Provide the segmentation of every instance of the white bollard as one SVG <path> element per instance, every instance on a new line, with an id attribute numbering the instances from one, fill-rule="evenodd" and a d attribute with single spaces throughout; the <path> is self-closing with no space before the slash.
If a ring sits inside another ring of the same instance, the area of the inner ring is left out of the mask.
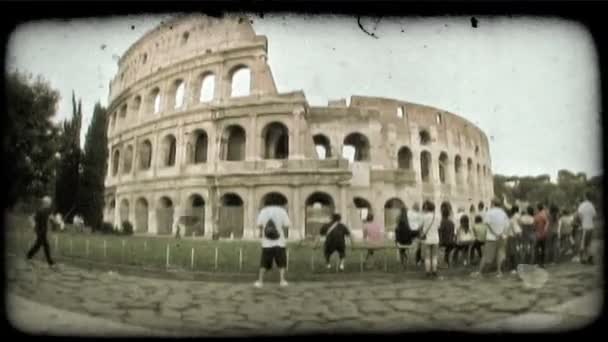
<path id="1" fill-rule="evenodd" d="M 289 250 L 287 250 L 286 253 L 286 270 L 288 270 L 289 266 Z"/>
<path id="2" fill-rule="evenodd" d="M 105 239 L 103 242 L 103 248 L 104 260 L 107 259 L 107 242 Z"/>
<path id="3" fill-rule="evenodd" d="M 192 246 L 191 253 L 191 269 L 194 269 L 195 251 L 194 246 L 193 248 Z"/>
<path id="4" fill-rule="evenodd" d="M 89 241 L 87 238 L 85 247 L 86 249 L 86 256 L 88 259 L 89 255 Z"/>
<path id="5" fill-rule="evenodd" d="M 69 248 L 70 254 L 71 257 L 73 254 L 73 240 L 74 239 L 70 238 Z"/>
<path id="6" fill-rule="evenodd" d="M 168 243 L 166 246 L 166 268 L 169 268 L 170 262 L 170 246 Z"/>
<path id="7" fill-rule="evenodd" d="M 218 266 L 218 247 L 215 247 L 215 251 L 214 255 L 215 253 L 214 264 L 214 269 L 217 270 Z"/>

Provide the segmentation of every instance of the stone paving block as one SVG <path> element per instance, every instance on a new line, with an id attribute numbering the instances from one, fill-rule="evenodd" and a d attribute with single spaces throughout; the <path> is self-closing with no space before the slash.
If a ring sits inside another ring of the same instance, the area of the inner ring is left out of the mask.
<path id="1" fill-rule="evenodd" d="M 391 308 L 384 302 L 376 300 L 365 300 L 363 301 L 359 301 L 357 302 L 357 306 L 360 312 L 365 313 L 383 313 L 391 310 Z"/>

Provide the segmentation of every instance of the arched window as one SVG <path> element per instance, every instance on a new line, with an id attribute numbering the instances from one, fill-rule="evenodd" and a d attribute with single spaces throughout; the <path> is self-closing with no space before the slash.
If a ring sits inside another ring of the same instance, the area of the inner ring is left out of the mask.
<path id="1" fill-rule="evenodd" d="M 397 107 L 397 117 L 401 119 L 405 116 L 404 115 L 403 107 Z"/>
<path id="2" fill-rule="evenodd" d="M 398 168 L 401 169 L 410 170 L 412 167 L 412 155 L 411 151 L 408 147 L 404 146 L 399 149 L 398 154 Z"/>
<path id="3" fill-rule="evenodd" d="M 131 109 L 133 113 L 134 114 L 138 114 L 139 111 L 141 106 L 141 96 L 137 95 L 133 100 Z"/>
<path id="4" fill-rule="evenodd" d="M 462 159 L 460 155 L 456 155 L 454 161 L 454 170 L 457 182 L 460 183 L 462 182 Z"/>
<path id="5" fill-rule="evenodd" d="M 360 219 L 362 220 L 366 220 L 368 215 L 372 210 L 372 207 L 370 203 L 365 199 L 360 197 L 356 197 L 353 199 L 353 203 L 356 209 L 358 210 Z"/>
<path id="6" fill-rule="evenodd" d="M 473 163 L 471 158 L 468 158 L 467 161 L 467 181 L 470 185 L 472 182 L 473 164 Z"/>
<path id="7" fill-rule="evenodd" d="M 162 142 L 162 166 L 166 167 L 175 165 L 176 155 L 176 139 L 173 135 L 169 134 L 169 135 L 165 136 Z"/>
<path id="8" fill-rule="evenodd" d="M 147 139 L 141 143 L 141 144 L 138 151 L 139 159 L 139 166 L 140 170 L 146 170 L 150 168 L 151 167 L 152 151 L 152 147 L 151 142 Z"/>
<path id="9" fill-rule="evenodd" d="M 423 182 L 430 182 L 431 174 L 430 176 L 431 166 L 431 156 L 430 152 L 426 151 L 422 151 L 424 152 L 421 152 L 421 178 Z"/>
<path id="10" fill-rule="evenodd" d="M 182 36 L 181 40 L 181 44 L 184 45 L 188 42 L 189 36 L 190 35 L 188 31 L 187 31 L 183 33 Z"/>
<path id="11" fill-rule="evenodd" d="M 478 179 L 477 183 L 478 185 L 480 184 L 481 172 L 481 167 L 479 163 L 478 163 L 476 167 L 477 175 L 477 181 Z"/>
<path id="12" fill-rule="evenodd" d="M 215 87 L 215 74 L 204 74 L 201 78 L 201 85 L 199 97 L 199 102 L 207 102 L 212 101 L 214 97 Z"/>
<path id="13" fill-rule="evenodd" d="M 289 133 L 287 127 L 283 124 L 279 122 L 273 122 L 265 126 L 261 133 L 264 140 L 264 144 L 263 159 L 287 159 L 289 152 Z"/>
<path id="14" fill-rule="evenodd" d="M 195 164 L 207 162 L 208 138 L 206 132 L 203 130 L 197 130 L 193 133 L 195 134 L 194 141 L 194 156 L 193 161 Z"/>
<path id="15" fill-rule="evenodd" d="M 350 134 L 345 137 L 343 144 L 343 156 L 351 161 L 370 161 L 370 146 L 369 141 L 366 136 L 360 133 L 356 132 Z"/>
<path id="16" fill-rule="evenodd" d="M 122 226 L 122 223 L 129 220 L 129 216 L 130 208 L 129 203 L 127 199 L 123 199 L 120 204 L 120 212 L 119 210 L 120 218 L 120 226 Z"/>
<path id="17" fill-rule="evenodd" d="M 137 232 L 144 233 L 148 231 L 148 224 L 149 206 L 147 200 L 142 197 L 136 201 L 135 210 L 135 229 Z"/>
<path id="18" fill-rule="evenodd" d="M 288 201 L 286 197 L 282 194 L 277 192 L 271 192 L 264 195 L 261 201 L 261 205 L 260 209 L 266 206 L 280 206 L 284 208 L 286 210 L 288 210 Z"/>
<path id="19" fill-rule="evenodd" d="M 174 109 L 179 109 L 183 107 L 184 103 L 185 88 L 185 84 L 183 80 L 177 80 L 174 85 L 175 89 L 174 100 Z"/>
<path id="20" fill-rule="evenodd" d="M 442 117 L 441 113 L 437 113 L 436 116 L 436 122 L 439 126 L 442 122 Z"/>
<path id="21" fill-rule="evenodd" d="M 127 116 L 127 105 L 126 103 L 122 105 L 119 111 L 119 117 L 121 120 L 125 120 Z"/>
<path id="22" fill-rule="evenodd" d="M 222 140 L 221 159 L 231 161 L 239 161 L 245 159 L 246 145 L 246 135 L 245 131 L 241 126 L 235 125 L 231 125 L 225 129 L 223 135 Z"/>
<path id="23" fill-rule="evenodd" d="M 322 192 L 315 192 L 308 196 L 305 202 L 306 209 L 305 214 L 305 236 L 317 236 L 321 227 L 325 224 L 330 221 L 335 207 L 332 197 L 326 193 Z"/>
<path id="24" fill-rule="evenodd" d="M 422 145 L 427 145 L 431 142 L 431 138 L 430 134 L 426 129 L 425 131 L 424 129 L 419 131 L 419 137 L 421 146 Z"/>
<path id="25" fill-rule="evenodd" d="M 447 173 L 448 157 L 446 152 L 441 152 L 439 158 L 439 164 L 438 162 L 439 170 L 439 178 L 441 183 L 444 184 L 446 183 Z"/>
<path id="26" fill-rule="evenodd" d="M 158 205 L 156 211 L 157 231 L 159 235 L 167 235 L 171 234 L 173 229 L 174 213 L 174 208 L 172 200 L 168 197 L 164 196 L 159 199 Z"/>
<path id="27" fill-rule="evenodd" d="M 322 134 L 317 134 L 313 136 L 313 141 L 315 145 L 315 149 L 317 153 L 319 159 L 323 160 L 324 159 L 331 158 L 332 156 L 331 146 L 330 141 L 328 137 Z"/>
<path id="28" fill-rule="evenodd" d="M 477 145 L 475 145 L 475 155 L 478 156 L 479 154 L 479 146 Z"/>
<path id="29" fill-rule="evenodd" d="M 133 148 L 130 144 L 126 149 L 123 158 L 123 168 L 122 170 L 123 174 L 127 174 L 127 173 L 131 172 L 133 155 Z"/>
<path id="30" fill-rule="evenodd" d="M 151 90 L 146 101 L 147 106 L 146 110 L 147 112 L 156 114 L 160 112 L 161 106 L 161 99 L 160 90 L 157 86 L 155 88 Z"/>
<path id="31" fill-rule="evenodd" d="M 236 68 L 232 73 L 231 80 L 231 97 L 239 97 L 246 96 L 250 95 L 250 89 L 251 85 L 250 81 L 250 69 L 244 66 Z"/>
<path id="32" fill-rule="evenodd" d="M 116 176 L 118 174 L 120 158 L 120 153 L 119 149 L 115 149 L 113 156 L 112 167 L 112 172 L 113 176 Z"/>

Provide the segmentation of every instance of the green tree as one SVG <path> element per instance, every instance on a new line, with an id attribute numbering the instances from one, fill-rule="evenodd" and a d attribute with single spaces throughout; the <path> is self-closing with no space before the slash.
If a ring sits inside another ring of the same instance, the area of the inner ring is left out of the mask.
<path id="1" fill-rule="evenodd" d="M 82 118 L 81 105 L 81 101 L 76 102 L 75 96 L 73 92 L 72 97 L 73 112 L 70 120 L 64 120 L 62 129 L 63 131 L 60 147 L 60 158 L 55 191 L 55 202 L 57 210 L 63 215 L 68 222 L 78 209 L 78 200 L 81 166 L 80 132 Z"/>
<path id="2" fill-rule="evenodd" d="M 107 169 L 107 158 L 108 154 L 107 143 L 107 123 L 106 110 L 99 103 L 95 103 L 92 119 L 87 131 L 84 148 L 84 154 L 82 162 L 83 169 L 79 201 L 81 210 L 86 224 L 91 226 L 96 230 L 100 228 L 103 222 L 104 192 L 104 181 Z"/>
<path id="3" fill-rule="evenodd" d="M 5 132 L 3 140 L 3 145 L 5 153 L 5 161 L 3 165 L 6 172 L 4 179 L 5 189 L 6 207 L 12 207 L 19 201 L 28 202 L 35 198 L 49 193 L 54 182 L 56 163 L 55 156 L 58 146 L 59 130 L 51 120 L 55 114 L 58 101 L 60 97 L 58 92 L 50 87 L 49 83 L 39 76 L 33 79 L 31 75 L 27 75 L 18 71 L 8 73 L 6 81 L 7 119 L 4 124 Z"/>

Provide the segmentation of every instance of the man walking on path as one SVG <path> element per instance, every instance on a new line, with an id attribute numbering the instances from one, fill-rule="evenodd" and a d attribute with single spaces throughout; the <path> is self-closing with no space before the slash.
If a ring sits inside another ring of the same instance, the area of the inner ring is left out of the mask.
<path id="1" fill-rule="evenodd" d="M 594 221 L 597 215 L 596 211 L 593 205 L 590 200 L 590 195 L 588 192 L 585 196 L 585 200 L 580 204 L 578 208 L 577 213 L 580 218 L 582 230 L 582 239 L 581 258 L 581 263 L 587 264 L 593 264 L 593 259 L 589 251 L 591 243 L 593 238 L 595 225 Z"/>
<path id="2" fill-rule="evenodd" d="M 500 202 L 497 198 L 491 201 L 492 206 L 485 214 L 484 224 L 486 224 L 487 230 L 486 240 L 480 265 L 479 271 L 473 274 L 473 276 L 477 276 L 481 274 L 485 265 L 491 263 L 495 258 L 497 265 L 497 277 L 502 277 L 502 264 L 505 258 L 505 246 L 506 239 L 505 234 L 510 222 L 506 213 L 500 206 Z"/>
<path id="3" fill-rule="evenodd" d="M 286 248 L 286 242 L 284 229 L 288 229 L 291 224 L 287 212 L 283 207 L 271 205 L 263 208 L 260 212 L 257 218 L 257 226 L 260 230 L 262 239 L 261 243 L 262 247 L 261 262 L 258 279 L 254 284 L 255 287 L 260 288 L 263 286 L 263 280 L 265 272 L 271 269 L 274 261 L 279 269 L 280 277 L 280 286 L 284 287 L 288 285 L 285 279 L 285 272 L 287 263 Z"/>
<path id="4" fill-rule="evenodd" d="M 35 225 L 36 240 L 34 244 L 27 254 L 27 260 L 30 261 L 42 246 L 47 262 L 52 269 L 55 264 L 50 255 L 50 246 L 48 240 L 47 234 L 49 221 L 53 219 L 51 216 L 51 199 L 48 195 L 42 198 L 42 207 L 36 212 L 34 217 Z"/>

